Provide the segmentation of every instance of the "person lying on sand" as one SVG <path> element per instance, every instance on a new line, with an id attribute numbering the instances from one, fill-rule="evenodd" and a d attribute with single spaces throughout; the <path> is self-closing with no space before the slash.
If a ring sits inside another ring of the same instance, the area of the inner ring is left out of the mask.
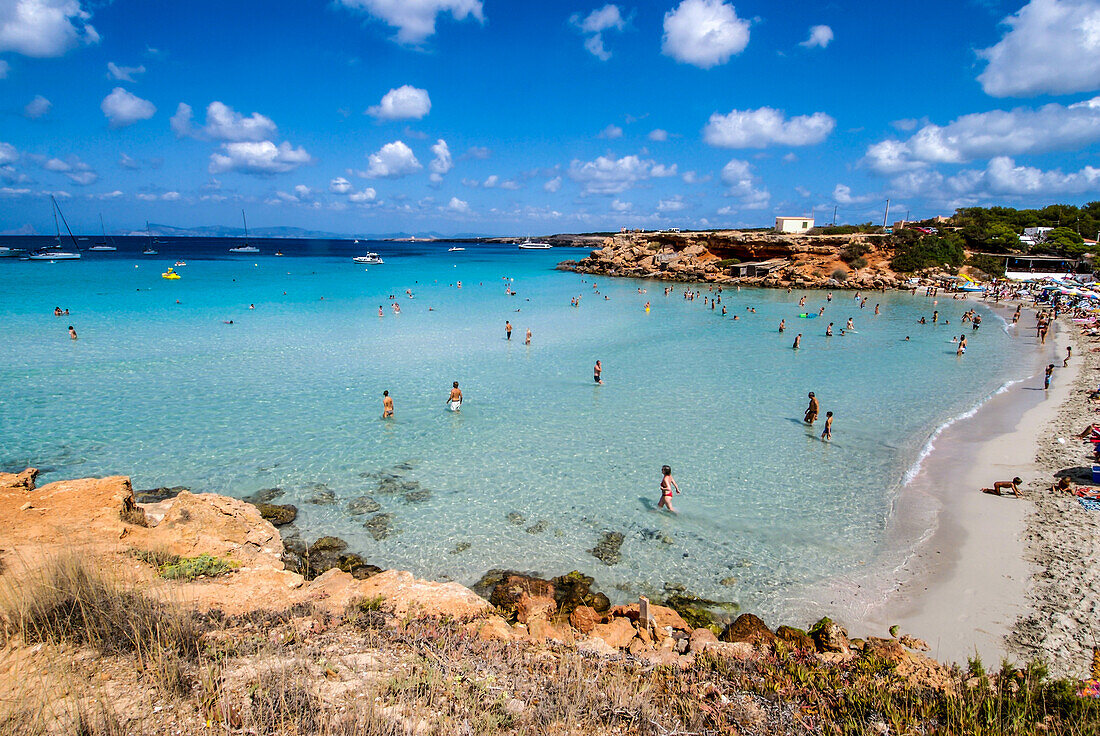
<path id="1" fill-rule="evenodd" d="M 1018 486 L 1023 480 L 1019 477 L 1015 477 L 1010 481 L 998 481 L 994 483 L 992 488 L 981 488 L 981 492 L 999 496 L 1004 495 L 1003 491 L 1011 490 L 1014 496 L 1018 498 L 1019 494 Z"/>

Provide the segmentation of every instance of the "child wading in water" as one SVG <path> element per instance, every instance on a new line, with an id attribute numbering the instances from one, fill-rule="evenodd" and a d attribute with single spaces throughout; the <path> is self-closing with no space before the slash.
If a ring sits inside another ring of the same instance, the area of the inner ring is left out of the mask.
<path id="1" fill-rule="evenodd" d="M 663 476 L 660 484 L 661 498 L 658 504 L 658 508 L 665 507 L 672 513 L 677 513 L 672 506 L 671 501 L 674 489 L 676 494 L 680 494 L 680 490 L 675 480 L 673 479 L 670 466 L 666 465 L 662 467 Z"/>

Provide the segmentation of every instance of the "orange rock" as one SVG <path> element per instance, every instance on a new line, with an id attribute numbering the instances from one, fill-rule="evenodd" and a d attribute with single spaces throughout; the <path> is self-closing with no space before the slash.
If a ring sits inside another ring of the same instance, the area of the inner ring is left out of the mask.
<path id="1" fill-rule="evenodd" d="M 39 470 L 36 468 L 28 468 L 18 474 L 12 473 L 0 473 L 0 489 L 21 490 L 30 491 L 35 489 L 35 483 Z"/>
<path id="2" fill-rule="evenodd" d="M 520 594 L 515 603 L 516 617 L 519 622 L 528 624 L 533 620 L 538 619 L 549 620 L 556 610 L 556 604 L 554 598 L 549 596 L 540 596 L 530 595 L 525 592 Z"/>
<path id="3" fill-rule="evenodd" d="M 527 625 L 530 639 L 540 642 L 550 640 L 562 643 L 571 643 L 575 640 L 572 631 L 568 626 L 558 626 L 543 618 L 536 618 L 529 621 Z"/>
<path id="4" fill-rule="evenodd" d="M 700 628 L 694 630 L 691 635 L 689 645 L 690 651 L 696 653 L 707 649 L 719 643 L 718 637 L 708 629 Z"/>
<path id="5" fill-rule="evenodd" d="M 658 629 L 670 626 L 674 629 L 688 632 L 692 631 L 692 627 L 686 623 L 676 611 L 670 608 L 649 602 L 649 610 Z M 609 615 L 626 617 L 635 622 L 639 619 L 639 603 L 612 607 Z"/>
<path id="6" fill-rule="evenodd" d="M 585 634 L 590 633 L 595 626 L 601 622 L 602 616 L 592 608 L 588 606 L 577 606 L 570 615 L 570 622 L 573 627 Z"/>
<path id="7" fill-rule="evenodd" d="M 590 638 L 599 638 L 613 648 L 620 649 L 627 646 L 637 633 L 629 619 L 621 617 L 611 618 L 608 623 L 595 625 L 590 634 Z"/>
<path id="8" fill-rule="evenodd" d="M 474 633 L 481 639 L 485 641 L 512 641 L 515 637 L 515 633 L 512 628 L 502 617 L 493 615 L 478 621 L 474 621 L 469 624 L 468 629 Z"/>

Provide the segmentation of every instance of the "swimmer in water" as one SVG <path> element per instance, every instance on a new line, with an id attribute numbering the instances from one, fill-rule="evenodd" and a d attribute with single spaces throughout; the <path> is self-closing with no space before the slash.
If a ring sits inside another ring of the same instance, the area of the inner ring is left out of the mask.
<path id="1" fill-rule="evenodd" d="M 785 331 L 785 319 L 781 319 L 778 330 L 781 333 Z"/>
<path id="2" fill-rule="evenodd" d="M 392 397 L 389 396 L 388 390 L 384 390 L 383 395 L 383 413 L 382 418 L 392 418 L 394 415 L 394 406 Z"/>
<path id="3" fill-rule="evenodd" d="M 384 316 L 383 307 L 379 305 L 378 310 L 378 314 L 379 318 Z"/>
<path id="4" fill-rule="evenodd" d="M 850 316 L 847 321 L 845 329 L 848 330 L 852 330 L 854 329 L 853 320 Z"/>
<path id="5" fill-rule="evenodd" d="M 460 410 L 463 399 L 463 395 L 459 388 L 459 384 L 456 380 L 452 385 L 447 404 L 451 412 L 456 412 Z"/>
<path id="6" fill-rule="evenodd" d="M 602 368 L 601 361 L 597 360 L 594 367 L 594 381 L 596 384 L 603 385 L 602 377 Z"/>
<path id="7" fill-rule="evenodd" d="M 78 339 L 76 331 L 75 332 L 74 326 L 70 325 L 68 328 L 70 338 L 73 340 L 77 340 Z"/>
<path id="8" fill-rule="evenodd" d="M 802 336 L 800 332 L 796 337 L 794 341 L 793 346 L 794 349 L 799 349 L 800 345 L 801 338 Z"/>
<path id="9" fill-rule="evenodd" d="M 661 498 L 658 504 L 658 508 L 664 507 L 673 513 L 677 513 L 672 506 L 671 501 L 674 489 L 676 494 L 680 494 L 680 490 L 677 483 L 672 476 L 670 466 L 666 465 L 662 467 L 662 479 L 660 484 Z"/>
<path id="10" fill-rule="evenodd" d="M 530 345 L 532 336 L 532 332 L 530 328 L 529 327 L 526 331 L 525 340 L 525 345 Z"/>
<path id="11" fill-rule="evenodd" d="M 512 326 L 510 322 L 506 320 L 506 324 L 505 328 L 506 332 L 506 339 L 510 341 L 512 330 Z"/>
<path id="12" fill-rule="evenodd" d="M 825 335 L 828 336 L 833 336 L 833 323 L 829 323 L 828 327 L 827 327 Z"/>

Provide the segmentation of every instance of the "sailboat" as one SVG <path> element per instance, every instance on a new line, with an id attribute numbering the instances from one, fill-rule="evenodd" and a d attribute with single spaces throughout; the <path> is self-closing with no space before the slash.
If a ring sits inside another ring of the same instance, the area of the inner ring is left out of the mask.
<path id="1" fill-rule="evenodd" d="M 60 210 L 55 198 L 51 195 L 51 200 L 55 221 L 56 245 L 42 248 L 33 251 L 25 257 L 29 260 L 45 261 L 68 260 L 76 260 L 81 258 L 76 240 L 71 231 Z M 61 241 L 58 217 L 60 213 L 61 221 L 65 222 L 68 235 L 74 246 L 74 250 L 70 252 L 61 250 Z"/>
<path id="2" fill-rule="evenodd" d="M 242 208 L 242 219 L 244 223 L 244 235 L 245 241 L 244 245 L 234 247 L 229 249 L 229 252 L 234 253 L 260 253 L 259 249 L 253 246 L 248 243 L 248 236 L 247 223 L 244 210 Z"/>
<path id="3" fill-rule="evenodd" d="M 101 228 L 101 232 L 103 239 L 88 249 L 90 251 L 117 251 L 117 246 L 113 244 L 113 238 L 112 240 L 112 244 L 108 244 L 102 217 L 100 213 Z"/>
<path id="4" fill-rule="evenodd" d="M 146 247 L 143 251 L 143 255 L 157 255 L 158 251 L 153 248 L 153 240 L 151 235 L 150 228 L 148 220 L 146 224 L 147 236 L 149 242 Z"/>

